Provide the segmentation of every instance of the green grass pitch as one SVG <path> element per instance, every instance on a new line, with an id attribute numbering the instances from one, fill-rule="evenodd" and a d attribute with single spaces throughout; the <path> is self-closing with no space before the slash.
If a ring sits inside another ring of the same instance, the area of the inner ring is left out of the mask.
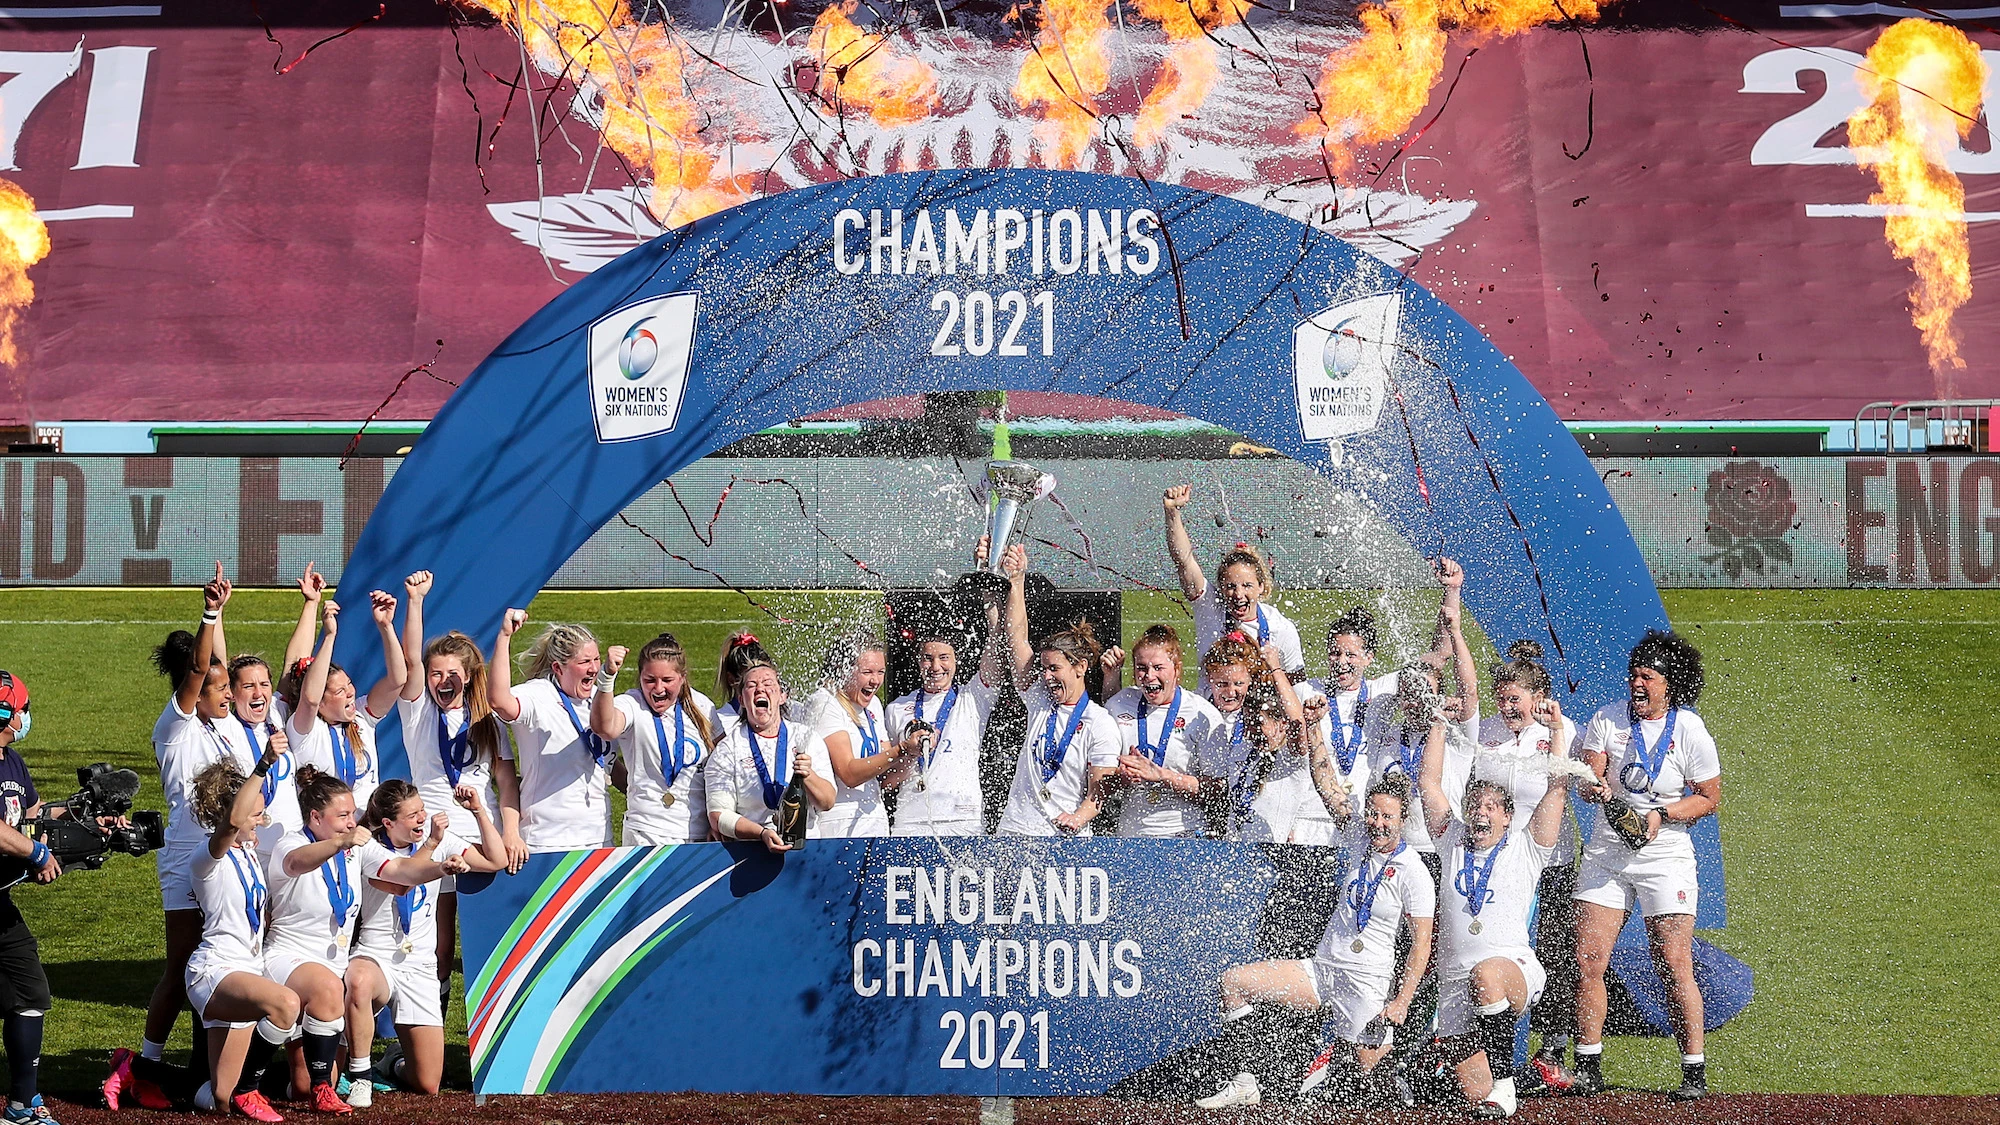
<path id="1" fill-rule="evenodd" d="M 2000 823 L 2000 758 L 1990 720 L 2000 593 L 1856 591 L 1670 591 L 1665 598 L 1674 623 L 1704 650 L 1710 683 L 1701 706 L 1724 755 L 1723 842 L 1729 881 L 1731 925 L 1707 936 L 1757 970 L 1758 999 L 1743 1016 L 1710 1038 L 1711 1083 L 1721 1090 L 1844 1093 L 1992 1093 L 2000 1061 L 1992 1013 L 2000 1009 L 2000 912 L 1993 826 Z M 32 689 L 36 727 L 21 747 L 45 799 L 68 795 L 77 766 L 103 759 L 138 770 L 158 803 L 148 735 L 168 689 L 147 663 L 151 648 L 169 628 L 188 627 L 200 613 L 196 591 L 0 590 L 0 665 L 23 676 Z M 44 1064 L 44 1088 L 73 1093 L 95 1084 L 111 1047 L 136 1044 L 142 1010 L 160 970 L 160 907 L 150 861 L 117 857 L 100 872 L 74 872 L 51 887 L 13 891 L 40 940 L 56 995 Z M 546 593 L 532 605 L 535 618 L 584 621 L 609 642 L 636 647 L 663 626 L 678 632 L 695 658 L 695 684 L 712 683 L 714 655 L 729 628 L 746 624 L 773 646 L 793 680 L 809 679 L 829 620 L 858 621 L 880 611 L 867 594 L 760 593 L 779 614 L 823 624 L 817 629 L 778 623 L 731 592 Z M 229 648 L 279 656 L 299 603 L 295 592 L 243 590 L 229 606 Z M 1656 1086 L 1673 1072 L 1670 1040 L 1616 1041 L 1606 1055 L 1611 1080 Z M 1285 599 L 1307 639 L 1352 598 L 1305 592 Z M 1185 615 L 1157 598 L 1134 594 L 1126 598 L 1127 639 L 1153 620 L 1186 623 Z M 1427 627 L 1423 598 L 1412 594 L 1388 601 Z M 380 672 L 357 669 L 364 686 Z"/>

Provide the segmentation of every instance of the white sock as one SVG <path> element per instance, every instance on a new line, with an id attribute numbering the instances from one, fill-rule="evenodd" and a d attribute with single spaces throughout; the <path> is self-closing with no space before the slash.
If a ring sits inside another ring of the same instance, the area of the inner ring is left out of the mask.
<path id="1" fill-rule="evenodd" d="M 155 1061 L 163 1059 L 164 1043 L 142 1038 L 141 1057 Z"/>
<path id="2" fill-rule="evenodd" d="M 1255 1010 L 1253 1005 L 1247 1003 L 1225 1013 L 1222 1018 L 1222 1022 L 1227 1023 L 1238 1021 L 1251 1015 Z"/>
<path id="3" fill-rule="evenodd" d="M 1503 998 L 1476 1008 L 1476 1012 L 1481 1015 L 1488 1016 L 1497 1015 L 1506 1010 L 1510 1005 L 1508 999 Z"/>
<path id="4" fill-rule="evenodd" d="M 1705 1055 L 1698 1053 L 1696 1054 L 1683 1054 L 1681 1057 L 1683 1065 L 1699 1065 L 1705 1063 Z"/>
<path id="5" fill-rule="evenodd" d="M 1575 1054 L 1583 1056 L 1600 1055 L 1603 1051 L 1603 1043 L 1588 1044 L 1579 1042 L 1574 1045 Z"/>
<path id="6" fill-rule="evenodd" d="M 372 1058 L 368 1057 L 350 1058 L 347 1064 L 347 1070 L 350 1075 L 363 1075 L 368 1073 L 372 1066 Z"/>

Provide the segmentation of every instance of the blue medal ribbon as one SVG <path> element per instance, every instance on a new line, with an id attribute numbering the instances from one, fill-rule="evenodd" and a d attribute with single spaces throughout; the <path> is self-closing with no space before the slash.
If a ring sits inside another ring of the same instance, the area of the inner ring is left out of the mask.
<path id="1" fill-rule="evenodd" d="M 1362 740 L 1366 709 L 1370 699 L 1370 686 L 1364 675 L 1360 680 L 1360 685 L 1352 713 L 1352 722 L 1339 724 L 1341 732 L 1334 749 L 1342 773 L 1351 775 Z M 1337 699 L 1332 705 L 1337 719 Z"/>
<path id="2" fill-rule="evenodd" d="M 775 764 L 773 768 L 767 768 L 762 757 L 760 736 L 745 723 L 744 730 L 749 739 L 750 755 L 759 776 L 764 804 L 774 813 L 779 809 L 788 775 L 787 769 L 790 759 L 788 748 L 788 726 L 781 721 L 776 739 Z"/>
<path id="3" fill-rule="evenodd" d="M 603 766 L 613 751 L 614 744 L 594 733 L 579 717 L 569 697 L 557 686 L 558 697 L 572 723 L 580 742 L 598 765 Z"/>
<path id="4" fill-rule="evenodd" d="M 1154 764 L 1164 768 L 1166 754 L 1182 700 L 1181 689 L 1177 686 L 1165 715 L 1157 747 L 1148 744 L 1146 725 L 1148 707 L 1143 693 L 1140 697 L 1137 708 L 1138 750 L 1150 758 Z"/>
<path id="5" fill-rule="evenodd" d="M 460 730 L 455 735 L 450 733 L 444 711 L 437 709 L 437 732 L 438 750 L 442 767 L 453 789 L 459 785 L 462 771 L 473 762 L 476 751 L 470 746 L 469 733 L 471 722 L 469 708 Z"/>
<path id="6" fill-rule="evenodd" d="M 1454 878 L 1454 887 L 1465 900 L 1468 913 L 1476 918 L 1483 906 L 1493 898 L 1493 893 L 1487 887 L 1498 858 L 1509 842 L 1509 838 L 1503 836 L 1499 844 L 1495 845 L 1482 866 L 1476 867 L 1473 848 L 1467 843 L 1465 847 L 1463 865 Z"/>
<path id="7" fill-rule="evenodd" d="M 408 939 L 416 912 L 424 907 L 428 901 L 429 893 L 429 884 L 420 884 L 392 897 L 398 925 L 398 932 Z M 412 858 L 421 841 L 411 843 L 403 854 Z"/>
<path id="8" fill-rule="evenodd" d="M 1413 748 L 1409 742 L 1409 731 L 1405 729 L 1399 733 L 1398 754 L 1398 761 L 1387 764 L 1384 768 L 1385 776 L 1389 771 L 1400 769 L 1414 783 L 1418 776 L 1424 753 L 1424 747 L 1420 745 Z"/>
<path id="9" fill-rule="evenodd" d="M 247 920 L 254 944 L 261 931 L 262 918 L 261 913 L 266 896 L 266 886 L 261 863 L 255 856 L 239 857 L 242 848 L 232 846 L 227 853 L 227 858 L 243 892 Z"/>
<path id="10" fill-rule="evenodd" d="M 880 740 L 873 714 L 871 709 L 865 707 L 861 709 L 867 728 L 861 732 L 862 745 L 858 757 L 863 758 L 874 756 L 880 752 Z"/>
<path id="11" fill-rule="evenodd" d="M 1258 627 L 1260 645 L 1270 643 L 1270 630 L 1266 613 L 1265 607 L 1259 602 L 1256 619 Z"/>
<path id="12" fill-rule="evenodd" d="M 355 900 L 354 890 L 349 880 L 345 850 L 337 852 L 320 866 L 320 873 L 326 888 L 333 921 L 333 930 L 337 932 L 345 928 Z M 308 828 L 301 831 L 309 841 L 318 842 L 312 831 Z"/>
<path id="13" fill-rule="evenodd" d="M 280 754 L 264 777 L 260 787 L 267 808 L 274 799 L 278 784 L 291 776 L 292 757 L 289 752 Z M 238 716 L 238 720 L 242 725 L 253 752 L 253 761 L 261 761 L 264 747 L 258 742 L 255 725 Z M 267 721 L 267 734 L 270 728 Z"/>
<path id="14" fill-rule="evenodd" d="M 1060 741 L 1056 741 L 1056 718 L 1059 708 L 1052 699 L 1043 737 L 1044 749 L 1039 758 L 1043 785 L 1047 785 L 1061 768 L 1073 739 L 1080 727 L 1084 712 L 1090 705 L 1088 698 L 1080 695 Z"/>
<path id="15" fill-rule="evenodd" d="M 1236 813 L 1237 829 L 1251 817 L 1258 788 L 1250 784 L 1252 757 L 1246 754 L 1242 756 L 1239 766 L 1231 782 L 1230 790 Z M 1238 710 L 1235 714 L 1236 722 L 1231 738 L 1230 756 L 1232 760 L 1236 760 L 1244 743 L 1246 722 L 1242 712 Z"/>
<path id="16" fill-rule="evenodd" d="M 1641 721 L 1636 714 L 1630 714 L 1630 743 L 1633 756 L 1620 771 L 1620 780 L 1627 792 L 1636 795 L 1651 795 L 1652 787 L 1663 768 L 1672 743 L 1679 708 L 1669 708 L 1666 714 L 1663 729 L 1657 742 L 1651 749 L 1646 744 L 1641 726 Z"/>
<path id="17" fill-rule="evenodd" d="M 945 694 L 931 723 L 936 736 L 932 741 L 931 747 L 921 760 L 919 768 L 928 773 L 932 762 L 945 743 L 945 730 L 959 696 L 959 687 L 953 686 Z M 920 687 L 915 701 L 914 716 L 917 721 L 923 721 L 923 706 L 925 694 Z"/>
<path id="18" fill-rule="evenodd" d="M 1357 938 L 1366 930 L 1371 920 L 1374 903 L 1380 885 L 1389 870 L 1407 846 L 1400 841 L 1395 851 L 1389 854 L 1372 880 L 1368 878 L 1368 860 L 1373 856 L 1364 854 L 1348 890 L 1348 903 L 1355 911 L 1355 931 Z"/>
<path id="19" fill-rule="evenodd" d="M 352 742 L 343 731 L 341 726 L 336 724 L 328 724 L 335 775 L 351 788 L 360 776 L 355 749 Z"/>
<path id="20" fill-rule="evenodd" d="M 666 787 L 670 789 L 682 770 L 694 764 L 700 755 L 698 750 L 693 759 L 684 758 L 682 751 L 687 744 L 685 712 L 682 704 L 678 699 L 673 707 L 674 723 L 674 738 L 670 748 L 666 735 L 663 717 L 655 712 L 652 717 L 656 732 L 656 742 L 660 750 L 661 770 Z"/>

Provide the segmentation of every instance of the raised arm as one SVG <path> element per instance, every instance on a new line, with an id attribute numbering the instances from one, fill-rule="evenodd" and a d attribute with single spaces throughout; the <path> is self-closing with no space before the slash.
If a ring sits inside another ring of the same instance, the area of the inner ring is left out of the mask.
<path id="1" fill-rule="evenodd" d="M 1026 549 L 1017 544 L 1008 547 L 1002 557 L 1002 572 L 1008 578 L 1007 605 L 1005 624 L 1012 665 L 1012 680 L 1016 690 L 1025 690 L 1033 685 L 1035 656 L 1028 632 L 1028 621 L 1025 601 Z"/>
<path id="2" fill-rule="evenodd" d="M 1553 847 L 1559 840 L 1565 809 L 1568 788 L 1573 778 L 1565 773 L 1553 773 L 1548 777 L 1548 789 L 1536 806 L 1529 823 L 1529 832 L 1532 839 L 1541 847 Z"/>
<path id="3" fill-rule="evenodd" d="M 231 585 L 224 575 L 221 562 L 217 560 L 215 578 L 203 587 L 204 613 L 197 630 L 193 659 L 188 671 L 175 688 L 175 702 L 181 714 L 193 714 L 213 658 L 215 638 L 219 631 L 224 608 L 232 593 Z"/>
<path id="4" fill-rule="evenodd" d="M 296 625 L 285 650 L 283 669 L 288 671 L 301 659 L 313 652 L 314 631 L 320 616 L 319 609 L 326 585 L 323 577 L 316 572 L 314 563 L 309 562 L 298 583 L 304 602 Z"/>
<path id="5" fill-rule="evenodd" d="M 291 728 L 302 738 L 310 735 L 318 718 L 318 710 L 325 693 L 332 663 L 332 656 L 337 633 L 338 603 L 327 599 L 322 605 L 323 629 L 319 648 L 302 681 L 298 703 L 291 718 Z"/>
<path id="6" fill-rule="evenodd" d="M 1354 812 L 1333 760 L 1318 714 L 1311 714 L 1301 725 L 1313 785 L 1326 809 L 1337 824 L 1346 825 Z M 1322 696 L 1314 700 L 1323 715 L 1326 697 Z"/>
<path id="7" fill-rule="evenodd" d="M 1191 486 L 1183 484 L 1165 490 L 1163 501 L 1166 546 L 1184 595 L 1191 600 L 1197 600 L 1206 592 L 1206 578 L 1196 558 L 1193 544 L 1184 524 L 1182 510 L 1191 500 Z"/>
<path id="8" fill-rule="evenodd" d="M 264 811 L 263 779 L 284 748 L 281 731 L 267 741 L 263 754 L 250 777 L 240 786 L 225 823 L 214 828 L 210 834 L 208 847 L 211 858 L 220 859 L 241 839 L 254 836 Z"/>
<path id="9" fill-rule="evenodd" d="M 589 721 L 592 732 L 607 740 L 616 740 L 623 734 L 629 724 L 623 712 L 617 707 L 614 689 L 617 676 L 630 651 L 626 646 L 608 646 L 596 683 L 596 689 L 591 700 Z"/>
<path id="10" fill-rule="evenodd" d="M 1302 722 L 1306 717 L 1304 706 L 1296 692 L 1290 678 L 1285 669 L 1283 657 L 1276 646 L 1266 644 L 1259 651 L 1264 660 L 1272 683 L 1291 722 Z"/>
<path id="11" fill-rule="evenodd" d="M 1465 578 L 1464 570 L 1455 560 L 1440 557 L 1435 568 L 1443 590 L 1434 650 L 1441 664 L 1450 662 L 1461 699 L 1465 701 L 1469 713 L 1477 698 L 1478 670 L 1462 629 L 1462 589 Z"/>
<path id="12" fill-rule="evenodd" d="M 424 635 L 422 605 L 433 583 L 432 573 L 426 570 L 415 572 L 404 579 L 406 616 L 401 645 L 401 656 L 406 672 L 400 698 L 414 703 L 425 691 L 425 671 L 423 665 Z"/>
<path id="13" fill-rule="evenodd" d="M 521 706 L 511 689 L 511 638 L 527 620 L 526 610 L 508 609 L 504 614 L 488 666 L 488 687 L 489 705 L 504 722 L 511 723 L 520 718 Z"/>
<path id="14" fill-rule="evenodd" d="M 475 788 L 468 785 L 460 785 L 454 789 L 453 797 L 455 802 L 470 812 L 480 830 L 480 844 L 477 850 L 467 850 L 463 856 L 470 870 L 483 873 L 494 873 L 509 867 L 509 858 L 501 829 L 495 825 L 485 809 Z"/>
<path id="15" fill-rule="evenodd" d="M 402 694 L 409 677 L 408 667 L 400 647 L 394 626 L 394 618 L 398 604 L 393 595 L 378 590 L 370 592 L 371 616 L 378 629 L 386 674 L 370 691 L 365 702 L 367 713 L 375 719 L 386 717 Z"/>
<path id="16" fill-rule="evenodd" d="M 1452 808 L 1443 787 L 1442 780 L 1445 752 L 1446 720 L 1441 713 L 1432 716 L 1422 762 L 1419 769 L 1419 794 L 1428 829 L 1433 838 L 1440 836 L 1449 826 L 1452 815 Z"/>
<path id="17" fill-rule="evenodd" d="M 339 853 L 350 848 L 365 846 L 371 838 L 370 830 L 357 824 L 346 832 L 321 840 L 310 840 L 286 853 L 282 868 L 289 878 L 298 878 L 320 867 Z"/>

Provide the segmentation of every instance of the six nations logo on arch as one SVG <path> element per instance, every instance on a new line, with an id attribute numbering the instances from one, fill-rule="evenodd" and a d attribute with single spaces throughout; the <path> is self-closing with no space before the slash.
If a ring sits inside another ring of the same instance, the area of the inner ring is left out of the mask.
<path id="1" fill-rule="evenodd" d="M 606 314 L 589 327 L 587 344 L 592 415 L 598 442 L 603 443 L 633 440 L 670 432 L 675 427 L 686 387 L 700 296 L 699 292 L 679 292 L 630 304 Z"/>

